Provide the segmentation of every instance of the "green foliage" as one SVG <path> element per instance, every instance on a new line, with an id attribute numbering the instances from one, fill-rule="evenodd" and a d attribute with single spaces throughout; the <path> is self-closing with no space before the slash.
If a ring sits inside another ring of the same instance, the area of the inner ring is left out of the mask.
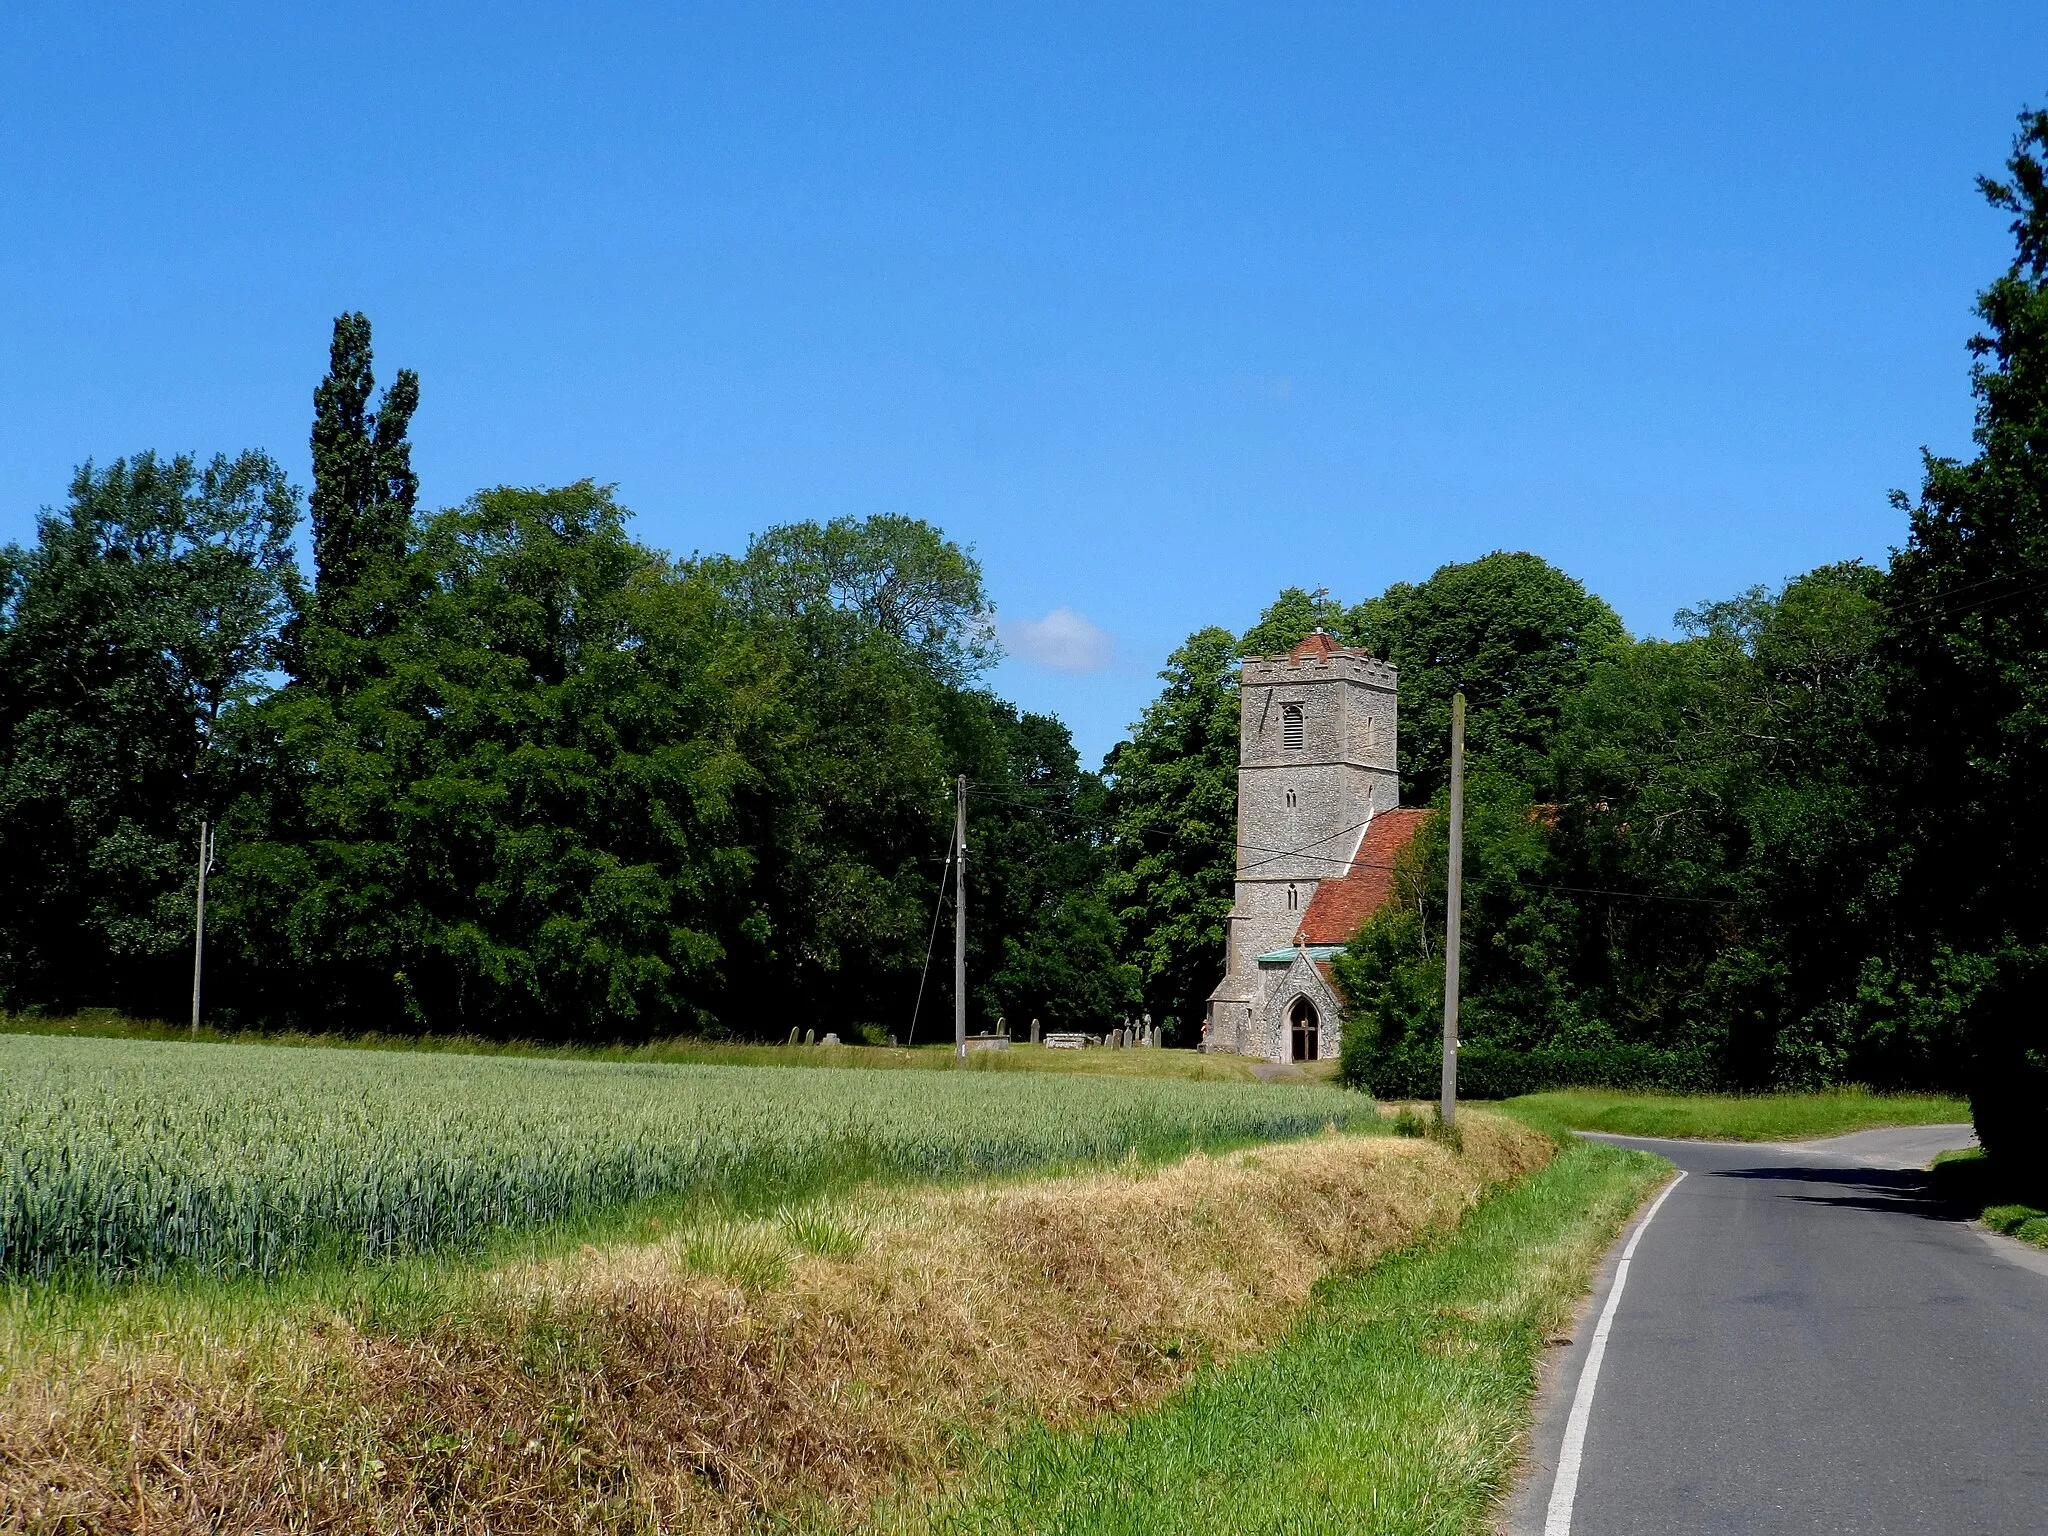
<path id="1" fill-rule="evenodd" d="M 0 893 L 0 997 L 37 1000 L 63 1009 L 86 1002 L 170 1013 L 189 976 L 193 868 L 199 821 L 217 817 L 243 781 L 238 741 L 280 655 L 280 637 L 298 588 L 290 547 L 298 497 L 274 462 L 254 452 L 207 462 L 149 454 L 77 471 L 65 509 L 40 516 L 35 547 L 0 550 L 0 857 L 14 874 Z"/>
<path id="2" fill-rule="evenodd" d="M 1124 960 L 1122 928 L 1100 897 L 1086 893 L 1066 893 L 1047 915 L 1021 937 L 1007 940 L 1004 967 L 991 982 L 1014 1033 L 1024 1034 L 1030 1019 L 1039 1019 L 1046 1030 L 1063 1029 L 1103 1033 L 1133 1016 L 1141 1000 L 1137 967 Z"/>
<path id="3" fill-rule="evenodd" d="M 1241 656 L 1275 655 L 1288 652 L 1318 627 L 1340 637 L 1347 632 L 1347 615 L 1341 604 L 1327 595 L 1327 588 L 1311 594 L 1301 587 L 1290 587 L 1283 590 L 1261 616 L 1259 621 L 1238 638 L 1238 651 Z"/>
<path id="4" fill-rule="evenodd" d="M 1461 1100 L 1501 1100 L 1561 1087 L 1594 1087 L 1686 1093 L 1711 1092 L 1724 1081 L 1711 1060 L 1697 1054 L 1613 1041 L 1581 1046 L 1546 1044 L 1523 1050 L 1482 1038 L 1461 1043 L 1458 1055 L 1458 1095 Z M 1410 1039 L 1408 1050 L 1381 1055 L 1361 1052 L 1357 1069 L 1344 1081 L 1382 1098 L 1436 1099 L 1440 1093 L 1440 1054 L 1422 1049 L 1420 1039 Z"/>
<path id="5" fill-rule="evenodd" d="M 1561 709 L 1545 774 L 1561 798 L 1538 806 L 1515 779 L 1475 756 L 1468 797 L 1461 1084 L 1471 1094 L 1501 1094 L 1568 1081 L 1672 1087 L 1802 1085 L 1853 1080 L 1892 1084 L 1953 1082 L 1959 1068 L 1953 1013 L 1884 965 L 1896 877 L 1881 753 L 1883 578 L 1854 563 L 1819 569 L 1772 593 L 1758 589 L 1678 616 L 1688 638 L 1617 646 L 1604 653 Z M 1445 828 L 1438 819 L 1412 844 L 1394 905 L 1365 926 L 1336 966 L 1358 1027 L 1346 1036 L 1346 1077 L 1382 1093 L 1416 1093 L 1435 1080 L 1439 1055 Z"/>
<path id="6" fill-rule="evenodd" d="M 223 999 L 259 1016 L 333 1025 L 382 1018 L 450 1032 L 551 1037 L 645 1032 L 652 1022 L 693 1021 L 733 944 L 745 942 L 756 856 L 747 845 L 740 796 L 760 775 L 739 744 L 749 720 L 744 659 L 720 643 L 720 599 L 701 581 L 677 580 L 627 538 L 609 491 L 585 483 L 555 491 L 494 490 L 423 522 L 413 551 L 370 577 L 391 594 L 392 629 L 363 643 L 358 685 L 342 691 L 293 685 L 265 709 L 262 790 L 241 805 L 220 882 L 222 933 L 243 955 Z"/>
<path id="7" fill-rule="evenodd" d="M 2048 1213 L 2030 1205 L 2010 1204 L 1987 1207 L 1980 1217 L 1991 1230 L 2021 1239 L 2035 1246 L 2048 1248 Z"/>
<path id="8" fill-rule="evenodd" d="M 496 1057 L 79 1040 L 0 1035 L 0 1275 L 147 1273 L 179 1268 L 269 1274 L 315 1256 L 367 1259 L 481 1241 L 493 1233 L 657 1196 L 786 1201 L 853 1180 L 1000 1173 L 1312 1133 L 1328 1124 L 1377 1123 L 1372 1107 L 1332 1089 L 983 1073 L 931 1074 L 909 1095 L 895 1073 L 625 1065 Z"/>
<path id="9" fill-rule="evenodd" d="M 1567 706 L 1596 663 L 1627 644 L 1628 637 L 1613 609 L 1574 579 L 1533 554 L 1496 552 L 1471 562 L 1447 564 L 1422 583 L 1399 583 L 1347 610 L 1324 591 L 1285 588 L 1239 641 L 1241 655 L 1285 653 L 1317 627 L 1395 664 L 1399 670 L 1400 770 L 1404 802 L 1427 803 L 1447 782 L 1451 698 L 1461 690 L 1468 695 L 1467 750 L 1474 759 L 1541 792 L 1549 785 L 1549 749 Z"/>
<path id="10" fill-rule="evenodd" d="M 1473 1072 L 1489 1051 L 1512 1056 L 1564 1042 L 1579 1047 L 1609 1043 L 1603 1029 L 1583 1017 L 1568 971 L 1576 912 L 1568 895 L 1536 884 L 1551 869 L 1551 823 L 1515 781 L 1475 766 L 1467 781 L 1464 878 L 1464 964 L 1461 970 L 1461 1092 L 1481 1093 L 1479 1078 L 1466 1081 L 1466 1055 L 1475 1052 Z M 1348 1003 L 1340 1069 L 1348 1084 L 1402 1097 L 1434 1090 L 1441 1066 L 1443 951 L 1447 897 L 1448 819 L 1440 813 L 1427 821 L 1397 860 L 1392 900 L 1365 923 L 1333 963 L 1333 973 Z"/>
<path id="11" fill-rule="evenodd" d="M 773 1036 L 794 1016 L 855 1038 L 907 1028 L 944 839 L 951 773 L 1065 799 L 998 811 L 988 868 L 978 866 L 975 977 L 985 978 L 1096 872 L 1077 806 L 1088 792 L 1062 727 L 967 689 L 988 615 L 976 564 L 927 525 L 900 518 L 775 528 L 741 558 L 672 563 L 632 542 L 611 491 L 586 482 L 549 490 L 496 489 L 414 523 L 406 549 L 364 567 L 349 599 L 379 622 L 342 641 L 315 625 L 314 644 L 347 645 L 346 685 L 292 686 L 265 710 L 261 776 L 220 879 L 221 935 L 239 957 L 215 995 L 243 1016 L 331 1029 L 377 1023 L 498 1038 L 638 1039 L 685 1030 Z"/>
<path id="12" fill-rule="evenodd" d="M 2012 1165 L 2048 1170 L 2048 1033 L 2041 1024 L 2039 981 L 2048 959 L 2048 808 L 2039 789 L 2048 778 L 2048 579 L 2048 211 L 2048 111 L 2023 112 L 2005 180 L 1979 183 L 1992 205 L 2013 215 L 2014 261 L 1978 298 L 1983 331 L 1973 338 L 1977 456 L 1968 463 L 1929 455 L 1919 501 L 1910 507 L 1910 538 L 1893 562 L 1893 718 L 1900 755 L 1900 823 L 1911 859 L 1902 910 L 1917 946 L 1971 952 L 1985 959 L 1992 978 L 1965 1010 L 1978 1129 L 1995 1157 Z"/>
<path id="13" fill-rule="evenodd" d="M 328 373 L 316 390 L 311 444 L 314 486 L 310 501 L 318 619 L 322 628 L 362 639 L 374 631 L 380 618 L 373 605 L 364 604 L 362 586 L 381 562 L 399 560 L 406 551 L 417 494 L 417 478 L 411 467 L 408 430 L 419 399 L 419 380 L 411 370 L 401 370 L 373 413 L 367 409 L 374 386 L 370 322 L 357 311 L 335 318 Z M 334 644 L 316 648 L 329 663 L 345 657 L 347 648 Z"/>
<path id="14" fill-rule="evenodd" d="M 627 537 L 627 514 L 603 486 L 489 490 L 439 514 L 417 515 L 408 437 L 419 381 L 402 372 L 375 407 L 368 320 L 339 317 L 313 424 L 316 600 L 303 604 L 290 557 L 296 494 L 260 454 L 207 468 L 145 457 L 80 477 L 67 518 L 46 517 L 38 549 L 0 553 L 1 844 L 38 875 L 0 899 L 0 1002 L 67 1009 L 83 1002 L 173 1013 L 190 932 L 190 849 L 201 816 L 229 822 L 214 888 L 209 1005 L 224 1022 L 324 1030 L 407 1029 L 508 1038 L 612 1040 L 691 1032 L 772 1035 L 793 1015 L 858 1039 L 906 1028 L 948 832 L 951 778 L 965 772 L 976 786 L 972 1000 L 977 1028 L 1010 1000 L 1094 1023 L 1135 1003 L 1116 922 L 1095 894 L 1104 863 L 1104 786 L 1079 767 L 1064 725 L 1016 711 L 973 685 L 996 653 L 979 564 L 932 526 L 902 516 L 786 525 L 761 534 L 742 557 L 671 562 Z M 261 686 L 283 670 L 293 681 L 271 699 Z"/>
<path id="15" fill-rule="evenodd" d="M 1145 1008 L 1168 1032 L 1169 1044 L 1194 1044 L 1205 1013 L 1207 996 L 1223 973 L 1228 915 L 1234 899 L 1236 784 L 1240 723 L 1237 690 L 1237 642 L 1226 629 L 1208 628 L 1194 633 L 1169 659 L 1161 695 L 1147 708 L 1128 741 L 1119 744 L 1104 767 L 1111 784 L 1109 803 L 1113 863 L 1103 883 L 1104 893 L 1128 937 L 1126 951 L 1137 968 Z"/>
<path id="16" fill-rule="evenodd" d="M 793 627 L 815 650 L 828 651 L 878 634 L 915 655 L 935 678 L 957 685 L 970 681 L 1000 656 L 979 562 L 931 525 L 898 514 L 784 525 L 757 536 L 725 582 L 744 613 L 754 621 Z"/>
<path id="17" fill-rule="evenodd" d="M 974 780 L 970 809 L 970 977 L 987 976 L 977 995 L 979 1023 L 1005 1018 L 1020 1036 L 1035 1017 L 1048 1029 L 1077 1028 L 1098 1032 L 1112 1027 L 1139 1008 L 1135 969 L 1125 960 L 1123 929 L 1098 892 L 1107 863 L 1107 788 L 1099 775 L 1081 770 L 1068 728 L 1054 717 L 1019 712 L 991 699 L 979 714 L 986 742 L 966 764 Z"/>
<path id="18" fill-rule="evenodd" d="M 1425 1076 L 1431 1070 L 1427 1036 L 1433 1025 L 1441 1039 L 1443 973 L 1440 943 L 1433 959 L 1425 946 L 1425 929 L 1414 899 L 1427 877 L 1420 869 L 1410 869 L 1398 888 L 1396 901 L 1367 920 L 1330 965 L 1346 1007 L 1340 1046 L 1340 1080 L 1351 1087 L 1391 1097 L 1426 1097 Z"/>
<path id="19" fill-rule="evenodd" d="M 1403 780 L 1441 800 L 1450 696 L 1461 687 L 1471 700 L 1463 1022 L 1467 1083 L 1504 1091 L 1567 1070 L 1618 1083 L 1953 1082 L 1959 1071 L 1957 982 L 1970 968 L 1965 956 L 1941 972 L 1899 963 L 1892 943 L 1901 859 L 1892 831 L 1893 790 L 1884 741 L 1886 588 L 1883 575 L 1852 561 L 1678 615 L 1682 640 L 1630 642 L 1608 606 L 1533 555 L 1492 554 L 1342 611 L 1322 593 L 1283 591 L 1240 647 L 1276 653 L 1319 625 L 1401 666 Z M 1436 822 L 1413 844 L 1393 903 L 1359 933 L 1335 968 L 1349 1000 L 1347 1080 L 1403 1093 L 1435 1079 L 1439 1054 L 1445 827 Z"/>
<path id="20" fill-rule="evenodd" d="M 1610 1021 L 1619 1037 L 1710 1054 L 1728 1081 L 1752 1086 L 1836 1081 L 1937 1082 L 1953 1071 L 1954 1045 L 1935 1017 L 1872 1007 L 1894 903 L 1896 853 L 1881 746 L 1883 577 L 1855 563 L 1814 570 L 1774 595 L 1758 590 L 1678 616 L 1688 639 L 1640 642 L 1601 663 L 1567 711 L 1552 763 L 1561 796 L 1553 883 L 1578 889 L 1582 920 L 1574 967 L 1591 1012 Z"/>
<path id="21" fill-rule="evenodd" d="M 1934 1191 L 1954 1210 L 1982 1221 L 1988 1228 L 2048 1249 L 2048 1179 L 2039 1167 L 2012 1166 L 1993 1157 L 1981 1147 L 1944 1154 L 1936 1159 L 1932 1169 Z"/>
<path id="22" fill-rule="evenodd" d="M 1451 698 L 1461 690 L 1468 696 L 1467 741 L 1471 757 L 1543 794 L 1549 782 L 1548 759 L 1551 741 L 1566 707 L 1595 664 L 1628 641 L 1614 610 L 1576 580 L 1533 554 L 1496 552 L 1470 562 L 1443 566 L 1421 584 L 1398 583 L 1350 611 L 1339 631 L 1399 668 L 1400 760 L 1403 799 L 1410 804 L 1426 803 L 1447 783 Z"/>

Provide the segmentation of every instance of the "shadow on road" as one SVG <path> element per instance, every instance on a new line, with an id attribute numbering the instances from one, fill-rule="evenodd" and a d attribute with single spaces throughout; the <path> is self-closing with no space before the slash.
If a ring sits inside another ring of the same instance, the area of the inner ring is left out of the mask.
<path id="1" fill-rule="evenodd" d="M 1764 1166 L 1754 1168 L 1721 1170 L 1705 1175 L 1709 1178 L 1724 1178 L 1826 1187 L 1831 1193 L 1799 1193 L 1788 1189 L 1781 1197 L 1804 1203 L 1909 1215 L 1950 1223 L 1966 1221 L 1974 1215 L 1941 1197 L 1928 1173 L 1920 1170 L 1818 1168 Z"/>

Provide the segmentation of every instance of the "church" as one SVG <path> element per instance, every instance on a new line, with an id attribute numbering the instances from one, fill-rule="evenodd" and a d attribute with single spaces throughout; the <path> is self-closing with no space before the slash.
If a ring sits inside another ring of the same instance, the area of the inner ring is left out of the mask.
<path id="1" fill-rule="evenodd" d="M 1414 835 L 1429 812 L 1398 807 L 1396 668 L 1317 630 L 1284 655 L 1247 658 L 1242 665 L 1235 900 L 1228 923 L 1226 973 L 1209 998 L 1203 1049 L 1290 1062 L 1334 1058 L 1339 1052 L 1342 1006 L 1330 977 L 1329 961 L 1367 918 L 1392 898 L 1394 858 Z"/>

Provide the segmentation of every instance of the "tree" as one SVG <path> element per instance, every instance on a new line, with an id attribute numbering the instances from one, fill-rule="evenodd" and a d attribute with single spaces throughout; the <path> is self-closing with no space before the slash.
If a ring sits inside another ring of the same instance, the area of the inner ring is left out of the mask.
<path id="1" fill-rule="evenodd" d="M 1147 1005 L 1156 1016 L 1174 1018 L 1189 1036 L 1224 965 L 1226 922 L 1233 898 L 1238 720 L 1235 661 L 1242 655 L 1284 653 L 1318 626 L 1401 667 L 1401 762 L 1405 800 L 1426 799 L 1441 787 L 1447 759 L 1450 697 L 1461 686 L 1475 697 L 1467 728 L 1477 757 L 1525 785 L 1546 782 L 1548 749 L 1564 705 L 1593 662 L 1627 640 L 1611 609 L 1574 580 L 1532 555 L 1495 554 L 1470 564 L 1445 566 L 1421 586 L 1400 584 L 1348 611 L 1321 590 L 1284 589 L 1242 638 L 1207 629 L 1190 638 L 1162 676 L 1168 687 L 1109 761 L 1115 866 L 1104 887 L 1140 966 Z"/>
<path id="2" fill-rule="evenodd" d="M 1467 780 L 1460 1036 L 1463 1044 L 1525 1053 L 1561 1039 L 1580 1041 L 1587 1032 L 1570 981 L 1574 913 L 1569 897 L 1550 888 L 1552 824 L 1516 780 L 1476 764 Z M 1390 901 L 1364 923 L 1333 962 L 1333 973 L 1347 1004 L 1341 1068 L 1347 1083 L 1394 1096 L 1427 1093 L 1440 1073 L 1449 826 L 1439 794 L 1437 809 L 1397 858 Z"/>
<path id="3" fill-rule="evenodd" d="M 1044 1027 L 1105 1032 L 1132 1018 L 1141 998 L 1138 967 L 1126 957 L 1121 926 L 1103 899 L 1093 891 L 1067 892 L 1029 929 L 1005 942 L 1003 969 L 990 982 L 1014 1031 L 1023 1029 L 1031 1018 L 1040 1020 Z"/>
<path id="4" fill-rule="evenodd" d="M 298 579 L 290 548 L 298 495 L 272 460 L 252 452 L 199 465 L 188 455 L 164 461 L 149 453 L 76 472 L 65 509 L 39 517 L 36 546 L 0 552 L 0 858 L 20 876 L 0 891 L 0 991 L 12 1005 L 106 1003 L 145 1013 L 174 1012 L 190 937 L 192 868 L 200 820 L 217 820 L 243 780 L 237 737 L 278 660 L 281 631 L 296 598 Z"/>
<path id="5" fill-rule="evenodd" d="M 761 690 L 775 728 L 757 739 L 769 813 L 761 824 L 761 945 L 739 969 L 754 986 L 750 1005 L 730 1017 L 803 1017 L 878 1036 L 908 1028 L 951 823 L 954 777 L 964 771 L 978 785 L 1009 783 L 1016 716 L 972 684 L 994 655 L 979 563 L 930 524 L 896 516 L 781 525 L 755 538 L 742 559 L 710 558 L 691 566 L 719 589 L 762 661 Z M 979 918 L 970 927 L 970 1011 L 979 1011 L 987 978 L 1001 964 L 1003 928 Z M 1000 892 L 976 887 L 976 908 Z"/>
<path id="6" fill-rule="evenodd" d="M 1463 1036 L 1481 1080 L 1551 1070 L 1621 1074 L 1615 1082 L 1702 1077 L 1751 1088 L 1854 1081 L 1899 1085 L 1954 1081 L 1954 1045 L 1936 1010 L 1899 1007 L 1884 971 L 1896 874 L 1876 727 L 1882 711 L 1883 576 L 1852 561 L 1680 614 L 1681 641 L 1647 641 L 1608 652 L 1562 709 L 1547 770 L 1558 799 L 1539 805 L 1516 778 L 1476 761 L 1468 784 Z M 1368 922 L 1335 965 L 1357 1029 L 1347 1036 L 1347 1077 L 1381 1091 L 1415 1093 L 1435 1080 L 1445 855 L 1442 822 L 1434 820 L 1409 847 L 1395 902 Z"/>
<path id="7" fill-rule="evenodd" d="M 1002 965 L 1006 940 L 1058 919 L 1065 890 L 1091 883 L 1096 852 L 1071 856 L 1063 838 L 1093 777 L 1078 774 L 1063 726 L 1016 712 L 967 684 L 987 610 L 974 561 L 928 526 L 900 519 L 771 529 L 742 557 L 672 561 L 633 542 L 610 490 L 582 482 L 552 489 L 499 488 L 413 522 L 403 549 L 365 564 L 348 600 L 379 623 L 335 643 L 350 665 L 346 687 L 294 684 L 263 711 L 264 794 L 249 798 L 220 882 L 223 925 L 242 941 L 244 963 L 222 991 L 252 1015 L 307 1025 L 609 1040 L 680 1031 L 777 1037 L 795 1020 L 873 1039 L 908 1022 L 948 831 L 954 773 L 1032 799 L 984 820 L 973 973 L 980 984 Z"/>
<path id="8" fill-rule="evenodd" d="M 1272 655 L 1287 652 L 1318 627 L 1341 637 L 1349 633 L 1347 611 L 1322 588 L 1312 594 L 1300 587 L 1290 587 L 1283 590 L 1262 614 L 1259 621 L 1239 637 L 1238 648 L 1241 656 Z"/>
<path id="9" fill-rule="evenodd" d="M 393 627 L 365 641 L 363 678 L 345 693 L 295 685 L 263 711 L 263 791 L 243 802 L 220 880 L 222 928 L 238 942 L 243 963 L 222 980 L 230 1001 L 256 1017 L 317 1027 L 401 1029 L 507 1037 L 610 1039 L 709 1027 L 728 1000 L 729 967 L 756 944 L 763 922 L 753 882 L 761 864 L 750 794 L 767 775 L 743 743 L 750 731 L 773 728 L 755 685 L 763 670 L 715 588 L 633 545 L 609 490 L 582 482 L 553 490 L 495 489 L 420 522 L 404 559 L 381 562 L 403 601 L 385 605 Z"/>
<path id="10" fill-rule="evenodd" d="M 1470 754 L 1542 793 L 1546 790 L 1548 745 L 1567 701 L 1583 685 L 1591 665 L 1628 639 L 1614 611 L 1579 582 L 1533 554 L 1497 552 L 1468 563 L 1444 565 L 1421 584 L 1398 583 L 1350 611 L 1338 632 L 1396 665 L 1400 674 L 1400 768 L 1404 803 L 1425 804 L 1447 780 L 1451 696 L 1462 690 L 1468 697 L 1467 738 Z"/>
<path id="11" fill-rule="evenodd" d="M 1576 965 L 1589 1012 L 1610 1021 L 1622 1039 L 1705 1052 L 1728 1080 L 1749 1085 L 1826 1081 L 1941 1082 L 1952 1053 L 1938 1031 L 1901 1027 L 1863 995 L 1888 942 L 1895 855 L 1886 805 L 1887 769 L 1876 739 L 1882 712 L 1883 575 L 1853 562 L 1810 571 L 1775 593 L 1757 589 L 1677 615 L 1686 640 L 1640 642 L 1601 661 L 1566 708 L 1550 767 L 1557 792 L 1559 879 L 1586 891 Z"/>
<path id="12" fill-rule="evenodd" d="M 987 707 L 1003 748 L 1000 761 L 987 764 L 970 793 L 975 950 L 969 954 L 971 970 L 994 963 L 982 996 L 982 1018 L 1006 1017 L 1017 1030 L 1036 1017 L 1049 1028 L 1109 1029 L 1140 1009 L 1136 970 L 1125 955 L 1123 930 L 1098 890 L 1108 864 L 1107 791 L 1101 776 L 1081 770 L 1068 728 L 1054 717 L 1024 713 L 993 699 Z"/>
<path id="13" fill-rule="evenodd" d="M 1985 328 L 1972 338 L 1977 455 L 1967 462 L 1927 454 L 1919 501 L 1910 505 L 1910 539 L 1892 563 L 1890 656 L 1897 670 L 1891 706 L 1907 793 L 1900 802 L 1913 854 L 1906 905 L 1929 971 L 1973 955 L 1981 963 L 1962 968 L 1982 981 L 1963 997 L 1972 1053 L 1972 1101 L 1980 1139 L 2000 1159 L 2048 1177 L 2048 1035 L 2038 1003 L 2048 966 L 2048 809 L 2039 788 L 2048 778 L 2048 604 L 2048 412 L 2048 111 L 2023 112 L 2004 181 L 1979 179 L 1988 202 L 2013 216 L 2014 261 L 1979 297 L 1976 311 Z"/>
<path id="14" fill-rule="evenodd" d="M 378 562 L 403 559 L 414 514 L 418 483 L 411 466 L 409 427 L 419 400 L 419 380 L 412 370 L 401 370 L 372 413 L 367 408 L 374 388 L 370 321 L 357 311 L 335 318 L 328 373 L 316 390 L 311 442 L 314 483 L 310 501 L 318 619 L 323 626 L 365 639 L 381 620 L 361 602 L 359 588 Z"/>
<path id="15" fill-rule="evenodd" d="M 845 516 L 826 523 L 806 522 L 775 527 L 755 538 L 729 579 L 730 589 L 748 614 L 803 627 L 815 644 L 867 630 L 875 631 L 917 656 L 938 680 L 958 687 L 972 680 L 1000 657 L 981 570 L 971 552 L 946 539 L 940 530 L 920 520 L 896 515 L 877 515 L 861 520 Z"/>
<path id="16" fill-rule="evenodd" d="M 1234 900 L 1236 791 L 1240 724 L 1237 685 L 1237 641 L 1226 629 L 1197 630 L 1173 655 L 1160 675 L 1166 687 L 1104 765 L 1110 783 L 1111 869 L 1104 881 L 1104 894 L 1124 930 L 1146 1008 L 1179 1044 L 1195 1044 L 1209 993 L 1223 974 L 1227 948 L 1227 919 Z"/>

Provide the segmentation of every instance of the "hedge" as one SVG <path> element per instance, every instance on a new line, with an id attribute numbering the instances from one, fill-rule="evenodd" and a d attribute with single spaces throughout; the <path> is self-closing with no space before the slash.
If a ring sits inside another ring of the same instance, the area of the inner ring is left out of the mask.
<path id="1" fill-rule="evenodd" d="M 1598 1087 L 1711 1093 L 1727 1086 L 1706 1055 L 1624 1044 L 1587 1048 L 1544 1047 L 1524 1052 L 1472 1041 L 1459 1049 L 1458 1092 L 1460 1099 L 1502 1099 L 1559 1087 Z M 1377 1097 L 1389 1099 L 1435 1099 L 1440 1091 L 1441 1060 L 1435 1053 L 1405 1052 L 1370 1056 L 1346 1076 Z"/>

